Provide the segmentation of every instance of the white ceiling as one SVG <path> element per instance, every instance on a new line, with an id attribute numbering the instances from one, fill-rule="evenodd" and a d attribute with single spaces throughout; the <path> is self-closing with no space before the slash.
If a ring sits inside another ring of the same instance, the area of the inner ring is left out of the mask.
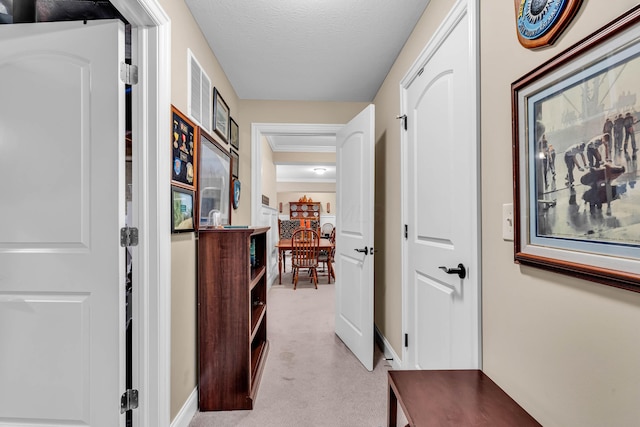
<path id="1" fill-rule="evenodd" d="M 423 0 L 185 0 L 187 4 L 238 96 L 242 99 L 283 100 L 339 101 L 371 102 L 429 1 Z"/>
<path id="2" fill-rule="evenodd" d="M 318 182 L 323 183 L 335 183 L 336 179 L 336 169 L 335 164 L 296 164 L 294 165 L 276 165 L 277 182 L 295 182 L 314 183 Z M 325 169 L 324 173 L 320 175 L 315 172 L 316 167 Z"/>

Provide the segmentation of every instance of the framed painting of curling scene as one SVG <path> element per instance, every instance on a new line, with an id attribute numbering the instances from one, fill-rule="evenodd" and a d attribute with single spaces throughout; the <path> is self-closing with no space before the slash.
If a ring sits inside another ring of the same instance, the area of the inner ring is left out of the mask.
<path id="1" fill-rule="evenodd" d="M 605 284 L 640 292 L 640 188 L 637 159 L 640 110 L 640 5 L 512 83 L 514 202 L 514 257 L 516 262 Z"/>

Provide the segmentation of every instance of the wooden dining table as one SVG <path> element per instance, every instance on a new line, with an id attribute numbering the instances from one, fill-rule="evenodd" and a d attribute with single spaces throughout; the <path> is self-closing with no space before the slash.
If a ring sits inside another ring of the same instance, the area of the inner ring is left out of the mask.
<path id="1" fill-rule="evenodd" d="M 282 284 L 282 267 L 283 253 L 288 250 L 293 250 L 292 239 L 282 239 L 275 245 L 278 250 L 278 260 L 279 280 L 279 284 Z M 325 251 L 329 252 L 335 247 L 335 243 L 331 242 L 330 240 L 325 238 L 321 238 L 319 242 L 319 248 L 321 251 Z M 335 279 L 335 274 L 329 258 L 327 261 L 327 267 L 330 275 Z"/>

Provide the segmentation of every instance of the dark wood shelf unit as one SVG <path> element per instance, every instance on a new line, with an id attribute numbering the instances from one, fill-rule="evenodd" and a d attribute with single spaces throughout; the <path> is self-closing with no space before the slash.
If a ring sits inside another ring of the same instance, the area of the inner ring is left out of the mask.
<path id="1" fill-rule="evenodd" d="M 250 228 L 208 229 L 199 231 L 198 246 L 198 319 L 199 365 L 199 407 L 201 411 L 222 410 L 252 409 L 257 393 L 269 346 L 267 339 L 267 296 L 266 243 L 268 227 Z M 251 246 L 253 241 L 255 251 L 254 263 L 252 267 Z"/>
<path id="2" fill-rule="evenodd" d="M 301 202 L 290 202 L 290 220 L 320 220 L 321 206 L 320 202 Z"/>
<path id="3" fill-rule="evenodd" d="M 259 282 L 260 284 L 260 280 L 266 272 L 266 267 L 264 266 L 259 266 L 261 267 L 253 268 L 251 270 L 251 283 L 250 288 L 253 289 Z"/>

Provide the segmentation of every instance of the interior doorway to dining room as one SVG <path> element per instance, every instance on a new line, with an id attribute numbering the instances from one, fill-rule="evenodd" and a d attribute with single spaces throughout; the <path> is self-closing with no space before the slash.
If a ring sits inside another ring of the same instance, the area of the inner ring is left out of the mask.
<path id="1" fill-rule="evenodd" d="M 370 372 L 373 368 L 374 333 L 373 320 L 373 232 L 374 213 L 373 206 L 374 184 L 374 128 L 375 106 L 370 104 L 345 125 L 252 124 L 251 136 L 252 164 L 252 222 L 265 226 L 263 213 L 265 208 L 262 204 L 262 169 L 265 165 L 262 149 L 266 137 L 273 135 L 295 135 L 297 139 L 302 136 L 318 134 L 335 138 L 335 143 L 324 151 L 336 151 L 336 187 L 338 210 L 336 221 L 336 249 L 335 253 L 336 279 L 335 333 Z M 371 256 L 367 256 L 368 246 L 371 246 Z M 274 270 L 275 258 L 269 265 Z"/>
<path id="2" fill-rule="evenodd" d="M 251 196 L 252 206 L 250 223 L 271 226 L 268 259 L 271 283 L 278 276 L 278 254 L 274 245 L 278 242 L 278 219 L 290 219 L 290 203 L 306 196 L 320 203 L 320 228 L 326 221 L 336 225 L 336 211 L 338 207 L 335 201 L 336 187 L 335 160 L 336 133 L 344 125 L 322 124 L 289 124 L 273 123 L 257 124 L 253 123 L 252 127 L 251 156 Z M 314 168 L 327 169 L 323 176 L 314 176 Z M 263 204 L 263 195 L 267 195 L 270 200 L 270 207 Z"/>

